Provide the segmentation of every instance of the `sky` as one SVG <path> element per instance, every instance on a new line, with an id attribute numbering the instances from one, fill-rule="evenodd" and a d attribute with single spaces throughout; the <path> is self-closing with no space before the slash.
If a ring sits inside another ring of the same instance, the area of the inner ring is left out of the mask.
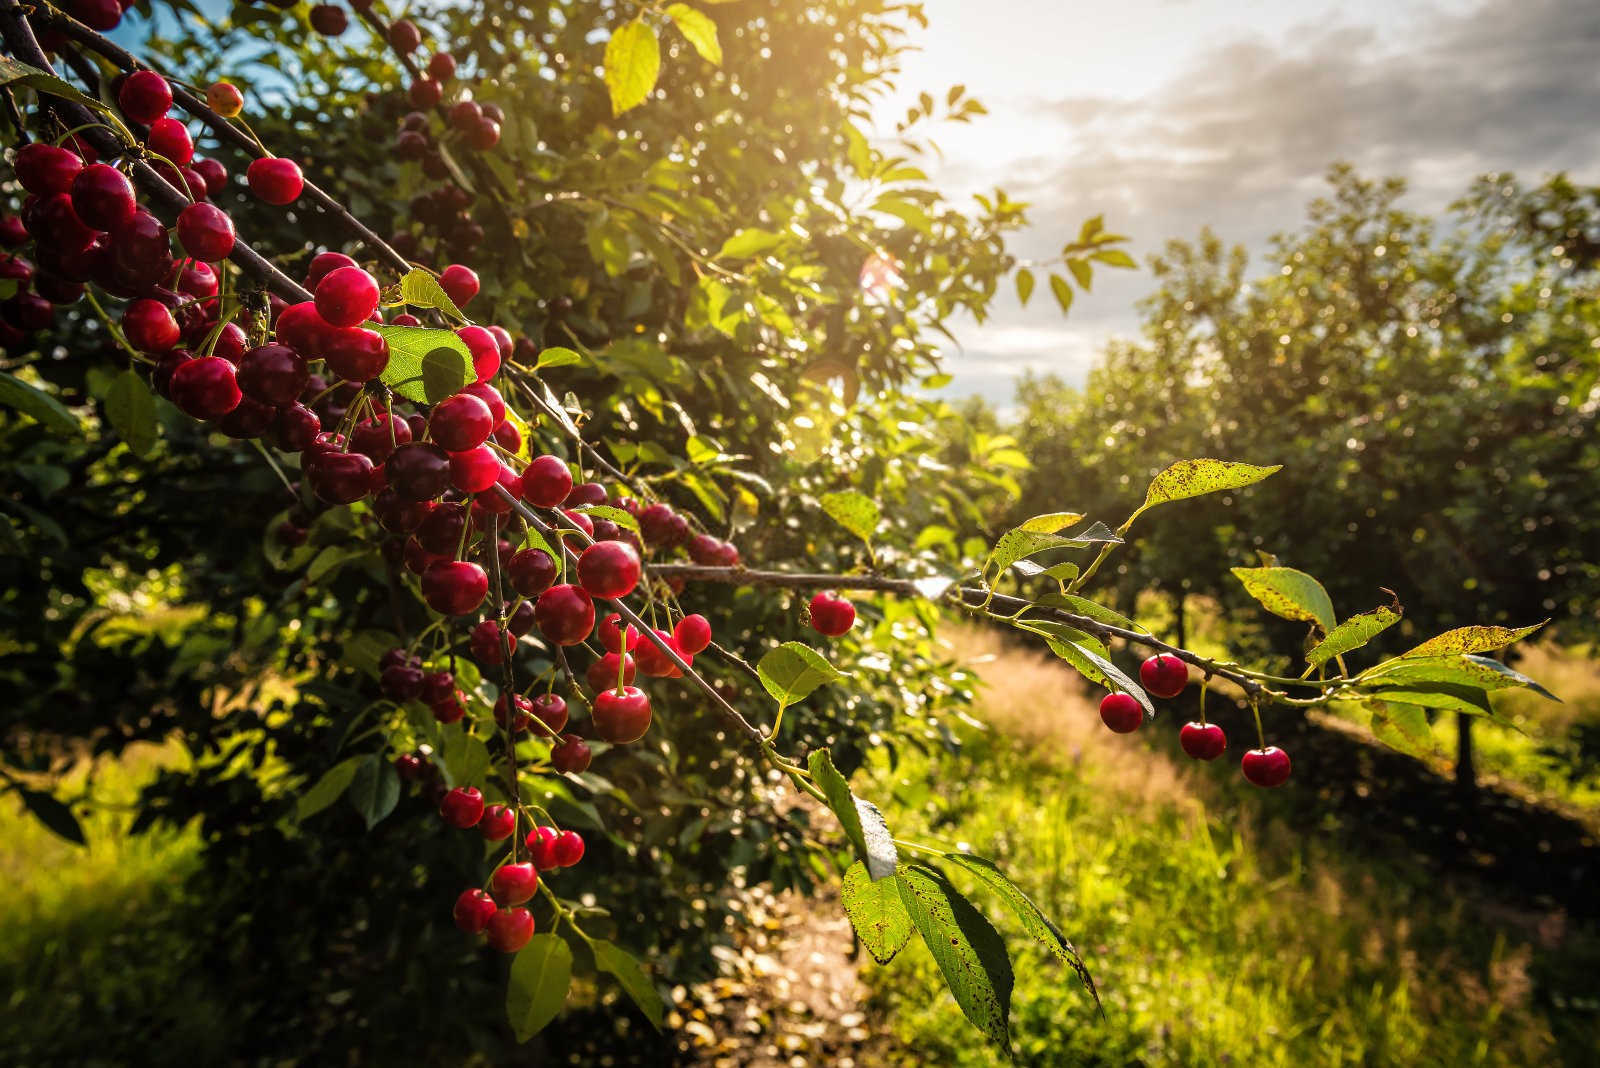
<path id="1" fill-rule="evenodd" d="M 1558 169 L 1600 183 L 1600 0 L 1122 0 L 1088 3 L 1077 0 L 927 0 L 930 27 L 914 35 L 919 50 L 905 59 L 895 94 L 884 99 L 876 115 L 879 137 L 887 137 L 915 94 L 963 83 L 991 112 L 968 125 L 946 124 L 935 135 L 943 157 L 923 161 L 936 186 L 960 197 L 1000 186 L 1031 206 L 1032 225 L 1014 244 L 1023 258 L 1050 258 L 1093 214 L 1104 213 L 1107 229 L 1133 237 L 1129 250 L 1140 261 L 1171 238 L 1192 238 L 1208 224 L 1225 240 L 1260 252 L 1271 234 L 1298 226 L 1330 163 L 1348 160 L 1366 175 L 1401 175 L 1412 183 L 1407 207 L 1441 210 L 1481 172 L 1509 170 L 1534 180 Z M 957 321 L 944 355 L 953 395 L 980 394 L 1005 408 L 1024 369 L 1051 371 L 1080 382 L 1108 337 L 1137 332 L 1136 301 L 1152 287 L 1148 272 L 1097 270 L 1093 294 L 1081 294 L 1065 320 L 1043 286 L 1025 309 L 1007 286 L 989 322 Z"/>

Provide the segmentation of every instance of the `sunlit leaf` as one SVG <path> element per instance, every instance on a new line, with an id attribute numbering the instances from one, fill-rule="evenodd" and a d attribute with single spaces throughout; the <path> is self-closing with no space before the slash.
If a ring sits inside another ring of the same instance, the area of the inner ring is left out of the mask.
<path id="1" fill-rule="evenodd" d="M 708 16 L 685 3 L 671 3 L 665 10 L 679 30 L 703 58 L 714 65 L 720 65 L 722 61 L 722 50 L 719 42 L 716 23 Z"/>
<path id="2" fill-rule="evenodd" d="M 604 78 L 611 100 L 613 115 L 618 115 L 644 102 L 656 85 L 660 68 L 659 43 L 655 29 L 641 18 L 636 17 L 616 30 L 607 43 L 604 55 Z"/>
<path id="3" fill-rule="evenodd" d="M 1154 478 L 1147 491 L 1146 499 L 1136 515 L 1154 505 L 1247 486 L 1263 480 L 1281 469 L 1281 465 L 1265 466 L 1203 458 L 1181 460 L 1169 466 Z"/>
<path id="4" fill-rule="evenodd" d="M 572 959 L 571 951 L 564 940 L 553 934 L 535 934 L 512 962 L 506 997 L 507 1016 L 518 1042 L 526 1042 L 553 1020 L 563 1007 L 570 984 Z"/>
<path id="5" fill-rule="evenodd" d="M 603 939 L 593 939 L 590 944 L 594 954 L 596 967 L 616 978 L 624 990 L 649 1020 L 659 1031 L 663 1026 L 666 1012 L 663 1000 L 638 960 L 621 948 Z"/>
<path id="6" fill-rule="evenodd" d="M 1525 627 L 1512 629 L 1496 626 L 1472 626 L 1451 630 L 1431 638 L 1401 655 L 1401 659 L 1459 654 L 1472 654 L 1497 650 L 1522 639 L 1544 626 L 1542 622 Z"/>
<path id="7" fill-rule="evenodd" d="M 375 324 L 371 328 L 384 337 L 389 347 L 389 362 L 379 379 L 403 397 L 420 403 L 433 404 L 459 391 L 476 378 L 469 348 L 453 331 L 448 329 Z"/>
<path id="8" fill-rule="evenodd" d="M 0 404 L 12 408 L 29 416 L 53 434 L 61 436 L 75 436 L 82 432 L 78 418 L 55 397 L 10 374 L 0 372 Z"/>
<path id="9" fill-rule="evenodd" d="M 1307 661 L 1313 668 L 1361 647 L 1401 618 L 1400 612 L 1388 606 L 1381 606 L 1376 609 L 1350 617 L 1330 630 L 1325 638 L 1307 653 Z"/>
<path id="10" fill-rule="evenodd" d="M 783 644 L 765 654 L 757 665 L 757 671 L 763 687 L 782 706 L 786 707 L 804 698 L 820 686 L 847 677 L 818 652 L 801 643 L 791 641 Z"/>
<path id="11" fill-rule="evenodd" d="M 888 878 L 873 880 L 862 861 L 856 861 L 847 870 L 842 882 L 841 895 L 844 911 L 862 944 L 879 964 L 888 964 L 906 944 L 912 933 L 911 919 L 901 898 L 898 875 L 891 874 Z"/>
<path id="12" fill-rule="evenodd" d="M 1284 567 L 1246 568 L 1235 567 L 1230 570 L 1244 585 L 1245 590 L 1269 611 L 1283 618 L 1317 623 L 1326 633 L 1334 630 L 1336 621 L 1332 602 L 1324 587 L 1313 577 L 1296 569 Z"/>
<path id="13" fill-rule="evenodd" d="M 879 505 L 871 498 L 854 490 L 823 494 L 819 501 L 823 511 L 842 527 L 863 541 L 870 544 L 881 520 Z"/>
<path id="14" fill-rule="evenodd" d="M 923 864 L 908 864 L 901 867 L 897 876 L 902 903 L 965 1016 L 999 1047 L 1009 1053 L 1010 1037 L 1008 1022 L 1013 975 L 1004 943 L 997 931 L 940 872 Z"/>

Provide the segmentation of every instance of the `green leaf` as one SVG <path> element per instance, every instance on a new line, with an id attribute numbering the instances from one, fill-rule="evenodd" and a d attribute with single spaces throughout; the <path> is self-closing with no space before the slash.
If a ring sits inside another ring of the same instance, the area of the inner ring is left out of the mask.
<path id="1" fill-rule="evenodd" d="M 1049 277 L 1050 288 L 1063 313 L 1069 313 L 1074 299 L 1074 292 L 1068 282 L 1059 275 L 1052 273 Z"/>
<path id="2" fill-rule="evenodd" d="M 1513 629 L 1496 626 L 1472 626 L 1455 629 L 1433 637 L 1401 655 L 1400 659 L 1479 653 L 1497 650 L 1518 641 L 1545 625 L 1541 623 Z"/>
<path id="3" fill-rule="evenodd" d="M 1090 618 L 1099 622 L 1129 630 L 1146 630 L 1135 621 L 1097 602 L 1080 596 L 1069 594 L 1048 594 L 1035 602 L 1042 606 L 1058 607 L 1072 613 Z"/>
<path id="4" fill-rule="evenodd" d="M 371 758 L 367 755 L 348 758 L 328 769 L 318 781 L 297 800 L 295 816 L 297 821 L 301 821 L 333 804 L 348 788 L 360 767 Z"/>
<path id="5" fill-rule="evenodd" d="M 1525 687 L 1551 700 L 1559 702 L 1559 698 L 1533 679 L 1493 659 L 1468 655 L 1461 656 L 1400 659 L 1381 665 L 1363 679 L 1374 684 L 1438 683 L 1466 685 L 1489 691 L 1514 687 Z"/>
<path id="6" fill-rule="evenodd" d="M 1033 293 L 1035 285 L 1035 277 L 1032 271 L 1026 268 L 1022 268 L 1016 273 L 1016 287 L 1019 303 L 1025 306 Z"/>
<path id="7" fill-rule="evenodd" d="M 636 533 L 640 532 L 638 521 L 632 514 L 623 509 L 608 505 L 591 505 L 573 509 L 596 519 L 604 519 L 614 523 L 618 526 Z"/>
<path id="8" fill-rule="evenodd" d="M 886 878 L 894 873 L 899 857 L 883 816 L 876 806 L 855 796 L 844 778 L 834 766 L 826 748 L 812 752 L 808 762 L 813 780 L 822 791 L 861 860 L 865 863 L 869 874 L 874 880 Z"/>
<path id="9" fill-rule="evenodd" d="M 40 69 L 6 56 L 0 56 L 0 85 L 9 86 L 20 84 L 79 104 L 107 116 L 116 127 L 120 133 L 128 135 L 125 140 L 132 143 L 135 139 L 106 103 L 84 93 L 63 80 Z"/>
<path id="10" fill-rule="evenodd" d="M 1371 714 L 1371 730 L 1379 741 L 1401 752 L 1420 758 L 1425 758 L 1437 754 L 1437 745 L 1423 707 L 1412 704 L 1389 704 L 1376 700 L 1365 703 Z"/>
<path id="11" fill-rule="evenodd" d="M 425 308 L 438 309 L 454 319 L 465 322 L 466 318 L 433 274 L 421 268 L 413 268 L 400 280 L 401 300 L 407 304 Z"/>
<path id="12" fill-rule="evenodd" d="M 1030 936 L 1075 972 L 1098 1006 L 1100 1001 L 1095 983 L 1075 948 L 1032 899 L 1018 887 L 990 860 L 967 853 L 954 852 L 945 854 L 945 858 L 973 874 L 999 894 Z"/>
<path id="13" fill-rule="evenodd" d="M 553 1020 L 563 1007 L 570 984 L 572 959 L 571 951 L 564 940 L 553 934 L 536 934 L 514 959 L 511 966 L 506 998 L 507 1015 L 517 1041 L 526 1042 Z"/>
<path id="14" fill-rule="evenodd" d="M 847 673 L 840 672 L 820 654 L 802 643 L 790 641 L 783 644 L 764 655 L 757 666 L 758 675 L 765 689 L 783 708 L 802 699 L 820 686 L 847 677 Z"/>
<path id="15" fill-rule="evenodd" d="M 433 404 L 457 392 L 476 379 L 469 348 L 453 331 L 447 329 L 376 324 L 370 327 L 384 337 L 389 346 L 389 363 L 380 376 L 381 381 L 405 398 L 421 403 Z"/>
<path id="16" fill-rule="evenodd" d="M 1307 660 L 1312 669 L 1362 646 L 1401 618 L 1400 612 L 1390 606 L 1381 606 L 1376 609 L 1349 618 L 1330 630 L 1325 638 L 1307 653 Z"/>
<path id="17" fill-rule="evenodd" d="M 73 843 L 84 845 L 86 841 L 81 825 L 69 806 L 49 793 L 28 789 L 20 786 L 15 789 L 23 804 L 44 826 L 57 835 Z"/>
<path id="18" fill-rule="evenodd" d="M 395 809 L 400 795 L 400 783 L 397 772 L 389 763 L 374 755 L 358 767 L 350 783 L 346 796 L 356 811 L 363 819 L 369 831 Z"/>
<path id="19" fill-rule="evenodd" d="M 856 861 L 846 872 L 842 882 L 841 897 L 844 911 L 861 942 L 880 965 L 890 963 L 908 941 L 912 932 L 911 919 L 900 896 L 899 879 L 895 874 L 880 880 L 872 880 L 862 862 Z"/>
<path id="20" fill-rule="evenodd" d="M 719 42 L 716 23 L 708 16 L 684 3 L 672 3 L 665 10 L 682 34 L 694 47 L 701 57 L 714 65 L 720 66 L 722 62 L 722 50 Z"/>
<path id="21" fill-rule="evenodd" d="M 152 451 L 158 439 L 155 399 L 144 379 L 131 368 L 116 376 L 107 389 L 104 399 L 104 408 L 107 420 L 135 456 L 145 457 Z"/>
<path id="22" fill-rule="evenodd" d="M 1010 1040 L 1008 1020 L 1013 977 L 1004 943 L 997 931 L 939 871 L 920 863 L 902 865 L 897 876 L 901 899 L 914 925 L 966 1017 L 1009 1056 Z"/>
<path id="23" fill-rule="evenodd" d="M 1083 514 L 1067 512 L 1040 514 L 1028 519 L 1013 529 L 1021 531 L 1043 533 L 1055 533 L 1066 527 L 1083 519 Z"/>
<path id="24" fill-rule="evenodd" d="M 1234 567 L 1231 572 L 1241 581 L 1246 591 L 1269 611 L 1283 618 L 1317 623 L 1325 632 L 1332 632 L 1337 624 L 1331 600 L 1324 587 L 1310 575 L 1292 568 L 1280 567 L 1246 568 Z"/>
<path id="25" fill-rule="evenodd" d="M 1454 711 L 1471 715 L 1483 715 L 1493 719 L 1502 719 L 1493 710 L 1485 691 L 1468 686 L 1461 686 L 1444 683 L 1433 683 L 1406 687 L 1380 688 L 1374 691 L 1371 696 L 1383 702 L 1409 704 L 1430 708 Z"/>
<path id="26" fill-rule="evenodd" d="M 995 544 L 982 571 L 986 575 L 990 567 L 996 567 L 996 579 L 1019 560 L 1048 549 L 1070 547 L 1072 539 L 1053 534 L 1015 528 L 1002 535 Z"/>
<path id="27" fill-rule="evenodd" d="M 1134 515 L 1159 504 L 1247 486 L 1263 480 L 1281 469 L 1281 465 L 1265 467 L 1213 459 L 1200 458 L 1182 460 L 1174 463 L 1155 477 L 1147 490 L 1146 500 Z"/>
<path id="28" fill-rule="evenodd" d="M 823 511 L 842 527 L 869 545 L 882 517 L 877 502 L 855 490 L 823 494 L 820 500 Z"/>
<path id="29" fill-rule="evenodd" d="M 538 371 L 553 367 L 558 367 L 583 363 L 583 357 L 574 350 L 557 346 L 544 349 L 539 353 L 534 370 Z"/>
<path id="30" fill-rule="evenodd" d="M 590 943 L 598 970 L 611 974 L 658 1031 L 664 1026 L 665 1006 L 656 988 L 636 958 L 613 943 L 602 939 L 593 939 Z"/>
<path id="31" fill-rule="evenodd" d="M 481 786 L 486 778 L 490 763 L 490 756 L 484 740 L 469 733 L 458 722 L 453 729 L 444 731 L 440 759 L 451 786 Z"/>
<path id="32" fill-rule="evenodd" d="M 643 103 L 656 85 L 660 68 L 660 51 L 656 30 L 641 18 L 635 18 L 617 29 L 607 43 L 604 55 L 604 80 L 609 92 L 614 117 Z"/>
<path id="33" fill-rule="evenodd" d="M 0 403 L 29 416 L 50 432 L 62 436 L 75 436 L 82 432 L 78 418 L 55 397 L 10 374 L 0 373 Z"/>

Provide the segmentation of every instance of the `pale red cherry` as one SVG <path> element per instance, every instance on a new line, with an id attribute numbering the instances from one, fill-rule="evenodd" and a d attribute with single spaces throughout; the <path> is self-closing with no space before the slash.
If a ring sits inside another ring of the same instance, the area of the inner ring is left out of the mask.
<path id="1" fill-rule="evenodd" d="M 1141 724 L 1143 717 L 1142 708 L 1136 699 L 1125 693 L 1110 693 L 1101 700 L 1099 710 L 1102 720 L 1108 728 L 1117 733 L 1130 733 L 1137 730 Z"/>
<path id="2" fill-rule="evenodd" d="M 708 620 L 701 614 L 690 614 L 680 620 L 674 629 L 674 636 L 679 647 L 689 654 L 696 654 L 703 651 L 710 645 L 712 638 L 712 630 Z"/>
<path id="3" fill-rule="evenodd" d="M 577 567 L 579 581 L 590 596 L 615 599 L 626 596 L 634 590 L 640 578 L 641 562 L 636 550 L 629 543 L 614 541 L 601 541 L 586 547 L 580 556 Z"/>
<path id="4" fill-rule="evenodd" d="M 1183 691 L 1188 681 L 1188 667 L 1179 657 L 1162 652 L 1147 659 L 1140 665 L 1140 680 L 1144 688 L 1150 695 L 1161 698 L 1174 698 Z"/>
<path id="5" fill-rule="evenodd" d="M 440 286 L 458 307 L 464 307 L 478 294 L 480 287 L 479 279 L 476 273 L 465 265 L 453 264 L 444 268 L 439 277 Z"/>
<path id="6" fill-rule="evenodd" d="M 304 188 L 304 180 L 300 168 L 294 161 L 280 157 L 268 157 L 254 160 L 247 169 L 246 178 L 252 192 L 263 201 L 278 206 L 286 205 L 296 200 Z"/>
<path id="7" fill-rule="evenodd" d="M 571 830 L 563 830 L 557 836 L 552 847 L 552 857 L 559 867 L 572 867 L 581 861 L 585 851 L 585 841 L 578 832 Z"/>

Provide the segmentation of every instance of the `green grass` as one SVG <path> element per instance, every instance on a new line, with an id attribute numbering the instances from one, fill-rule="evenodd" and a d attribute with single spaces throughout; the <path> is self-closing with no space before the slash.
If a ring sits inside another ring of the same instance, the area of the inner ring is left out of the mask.
<path id="1" fill-rule="evenodd" d="M 1101 985 L 1107 1015 L 1100 1019 L 1071 976 L 1031 945 L 995 902 L 963 883 L 1008 936 L 1017 977 L 1011 1017 L 1018 1057 L 1024 1064 L 1459 1065 L 1588 1064 L 1600 1042 L 1595 1010 L 1596 937 L 1562 927 L 1562 917 L 1472 900 L 1406 866 L 1374 865 L 1339 855 L 1313 831 L 1293 832 L 1276 814 L 1275 797 L 1173 763 L 1136 741 L 1108 735 L 1058 667 L 1024 654 L 1001 650 L 979 673 L 993 682 L 982 703 L 997 732 L 968 734 L 964 756 L 909 757 L 896 771 L 893 797 L 877 797 L 898 836 L 965 844 L 1000 863 L 1074 939 Z M 867 978 L 904 1045 L 906 1062 L 982 1066 L 998 1060 L 944 992 L 926 950 L 915 944 L 887 967 L 868 966 Z"/>
<path id="2" fill-rule="evenodd" d="M 87 790 L 88 804 L 76 806 L 89 845 L 80 847 L 56 836 L 24 810 L 14 795 L 0 796 L 0 872 L 4 873 L 5 894 L 0 895 L 0 1047 L 11 1064 L 106 1064 L 96 1034 L 138 1032 L 172 1048 L 198 1052 L 217 1047 L 227 1025 L 226 1008 L 189 977 L 189 963 L 206 948 L 184 938 L 188 910 L 197 908 L 185 886 L 198 863 L 200 840 L 195 831 L 154 830 L 139 836 L 127 835 L 130 801 L 160 766 L 178 759 L 176 752 L 145 747 L 112 762 L 83 763 L 57 793 L 71 798 Z"/>

